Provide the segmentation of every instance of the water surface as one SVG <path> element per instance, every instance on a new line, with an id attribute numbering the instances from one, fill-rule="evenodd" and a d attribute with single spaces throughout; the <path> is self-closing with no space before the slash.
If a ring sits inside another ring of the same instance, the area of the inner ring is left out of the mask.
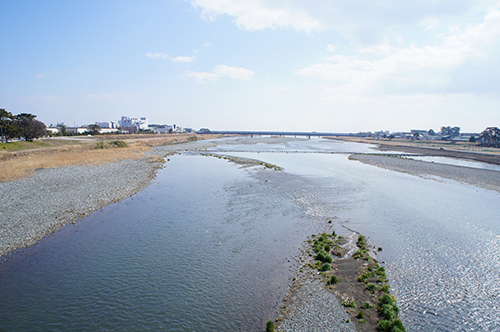
<path id="1" fill-rule="evenodd" d="M 348 152 L 374 152 L 368 145 L 315 139 L 273 144 L 236 144 L 232 139 L 217 149 L 225 154 L 262 160 L 283 167 L 285 171 L 277 172 L 257 167 L 244 168 L 221 159 L 201 156 L 192 152 L 174 156 L 149 187 L 130 198 L 101 210 L 41 241 L 38 245 L 10 256 L 8 261 L 0 265 L 0 330 L 55 331 L 125 330 L 210 331 L 261 331 L 267 319 L 272 319 L 295 271 L 294 259 L 307 236 L 334 227 L 338 231 L 349 229 L 365 234 L 373 245 L 384 247 L 378 259 L 384 262 L 391 281 L 392 292 L 398 297 L 402 320 L 412 330 L 492 331 L 500 329 L 499 296 L 500 252 L 499 193 L 447 180 L 430 180 L 390 171 L 348 160 Z M 332 217 L 334 224 L 325 222 Z"/>

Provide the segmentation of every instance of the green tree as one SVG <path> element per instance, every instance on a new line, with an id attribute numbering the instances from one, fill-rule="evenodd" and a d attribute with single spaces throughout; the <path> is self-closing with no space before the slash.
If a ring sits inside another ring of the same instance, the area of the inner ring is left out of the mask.
<path id="1" fill-rule="evenodd" d="M 7 142 L 11 138 L 18 137 L 19 132 L 19 128 L 17 126 L 15 122 L 15 117 L 11 114 L 13 113 L 8 112 L 4 109 L 0 109 L 0 131 L 1 139 L 2 143 L 3 141 Z"/>
<path id="2" fill-rule="evenodd" d="M 498 145 L 500 141 L 500 129 L 497 127 L 488 127 L 481 133 L 480 137 L 483 144 L 491 146 L 498 147 Z"/>
<path id="3" fill-rule="evenodd" d="M 455 127 L 448 126 L 446 127 L 442 126 L 444 127 L 441 127 L 441 135 L 456 137 L 460 136 L 460 127 L 455 126 Z"/>
<path id="4" fill-rule="evenodd" d="M 62 124 L 60 127 L 61 135 L 63 136 L 67 136 L 68 134 L 66 125 Z"/>
<path id="5" fill-rule="evenodd" d="M 94 135 L 98 135 L 100 132 L 100 126 L 97 124 L 92 124 L 87 126 L 90 131 L 91 134 Z"/>
<path id="6" fill-rule="evenodd" d="M 24 137 L 26 141 L 33 141 L 34 138 L 38 138 L 46 134 L 46 127 L 44 123 L 35 119 L 36 115 L 31 114 L 27 113 L 22 113 L 15 116 L 15 121 L 18 128 L 18 133 L 19 137 Z"/>

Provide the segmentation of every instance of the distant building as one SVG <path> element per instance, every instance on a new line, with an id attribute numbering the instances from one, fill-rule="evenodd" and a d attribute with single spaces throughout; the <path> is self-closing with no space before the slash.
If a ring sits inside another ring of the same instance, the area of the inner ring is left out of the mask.
<path id="1" fill-rule="evenodd" d="M 120 122 L 120 127 L 123 131 L 123 128 L 137 127 L 140 130 L 147 130 L 148 128 L 148 122 L 147 117 L 135 118 L 131 118 L 126 116 L 122 116 Z"/>
<path id="2" fill-rule="evenodd" d="M 83 134 L 90 131 L 89 130 L 86 126 L 82 126 L 84 127 L 68 127 L 66 128 L 66 132 L 72 134 Z"/>
<path id="3" fill-rule="evenodd" d="M 110 122 L 96 122 L 97 126 L 98 124 L 100 128 L 103 129 L 105 128 L 114 129 L 118 128 L 118 124 L 112 121 L 108 121 Z"/>
<path id="4" fill-rule="evenodd" d="M 46 128 L 47 132 L 51 134 L 59 134 L 61 133 L 60 129 L 56 127 L 51 126 Z"/>
<path id="5" fill-rule="evenodd" d="M 173 126 L 169 125 L 160 125 L 155 128 L 151 128 L 154 132 L 163 134 L 173 132 Z"/>
<path id="6" fill-rule="evenodd" d="M 114 133 L 118 133 L 119 131 L 119 129 L 117 128 L 102 128 L 102 126 L 99 130 L 99 133 L 103 134 Z"/>

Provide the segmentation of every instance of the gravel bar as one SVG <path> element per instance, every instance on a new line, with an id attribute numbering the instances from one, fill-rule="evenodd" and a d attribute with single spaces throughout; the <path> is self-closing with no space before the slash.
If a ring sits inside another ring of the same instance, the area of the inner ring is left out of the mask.
<path id="1" fill-rule="evenodd" d="M 359 161 L 363 163 L 376 166 L 390 170 L 409 174 L 417 176 L 426 177 L 433 176 L 453 180 L 458 182 L 465 183 L 489 190 L 500 192 L 500 172 L 496 171 L 462 166 L 458 166 L 427 162 L 405 158 L 380 155 L 363 155 L 351 155 L 349 159 Z"/>
<path id="2" fill-rule="evenodd" d="M 352 332 L 357 330 L 355 325 L 352 321 L 350 316 L 341 304 L 335 294 L 327 289 L 326 282 L 316 269 L 312 268 L 304 263 L 312 263 L 313 259 L 303 251 L 299 260 L 304 264 L 298 272 L 294 280 L 286 297 L 284 298 L 280 313 L 277 318 L 277 331 L 282 332 L 312 331 L 317 332 L 337 331 L 342 332 Z"/>
<path id="3" fill-rule="evenodd" d="M 207 141 L 203 141 L 155 147 L 145 153 L 146 157 L 140 160 L 124 160 L 104 164 L 100 166 L 87 166 L 83 165 L 37 170 L 34 175 L 28 178 L 5 182 L 0 182 L 0 257 L 16 249 L 31 246 L 44 237 L 69 223 L 76 221 L 89 214 L 106 206 L 131 196 L 149 184 L 156 174 L 156 169 L 162 165 L 158 157 L 164 157 L 168 154 L 179 150 L 211 148 L 217 145 L 213 142 Z"/>
<path id="4" fill-rule="evenodd" d="M 155 173 L 155 167 L 162 165 L 157 162 L 152 162 L 146 159 L 139 160 L 126 160 L 104 164 L 100 166 L 74 166 L 39 170 L 30 178 L 0 183 L 0 256 L 15 249 L 29 246 L 34 244 L 43 237 L 67 224 L 103 207 L 130 196 L 149 184 Z"/>

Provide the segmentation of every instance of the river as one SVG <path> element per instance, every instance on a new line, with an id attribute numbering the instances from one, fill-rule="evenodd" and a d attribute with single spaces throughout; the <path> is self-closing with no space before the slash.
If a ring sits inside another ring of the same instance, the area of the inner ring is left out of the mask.
<path id="1" fill-rule="evenodd" d="M 499 193 L 437 178 L 425 179 L 348 160 L 349 153 L 374 153 L 368 145 L 316 139 L 268 144 L 245 144 L 230 138 L 211 150 L 220 154 L 260 160 L 283 167 L 283 171 L 276 171 L 257 166 L 246 167 L 221 159 L 188 152 L 172 156 L 150 186 L 130 198 L 109 206 L 57 232 L 34 246 L 10 256 L 0 267 L 0 330 L 41 331 L 137 330 L 196 331 L 262 331 L 266 320 L 273 318 L 297 268 L 295 259 L 306 237 L 332 227 L 341 234 L 351 230 L 364 234 L 374 246 L 383 248 L 378 258 L 386 268 L 392 292 L 397 296 L 403 322 L 411 331 L 488 331 L 500 329 L 500 259 L 500 214 Z"/>

